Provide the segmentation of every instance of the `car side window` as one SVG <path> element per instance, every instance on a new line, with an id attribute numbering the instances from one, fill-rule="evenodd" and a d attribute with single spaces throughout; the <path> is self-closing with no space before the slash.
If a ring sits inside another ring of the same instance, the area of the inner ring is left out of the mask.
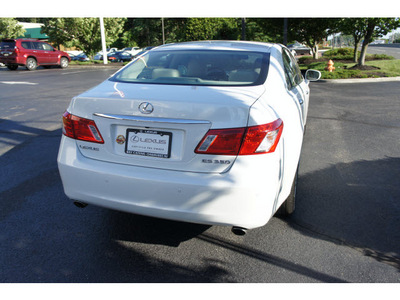
<path id="1" fill-rule="evenodd" d="M 283 54 L 282 52 L 285 71 L 286 80 L 288 85 L 288 89 L 291 89 L 299 84 L 303 81 L 303 77 L 297 63 L 294 58 L 290 55 L 286 49 L 283 49 Z"/>
<path id="2" fill-rule="evenodd" d="M 32 42 L 27 41 L 25 42 L 21 42 L 21 46 L 25 49 L 31 49 L 32 48 L 31 43 Z"/>
<path id="3" fill-rule="evenodd" d="M 42 45 L 44 49 L 44 50 L 49 51 L 53 51 L 53 49 L 49 44 L 43 43 L 42 44 Z"/>
<path id="4" fill-rule="evenodd" d="M 296 75 L 295 74 L 295 79 L 296 85 L 301 83 L 302 82 L 304 78 L 303 77 L 300 69 L 296 60 L 292 55 L 288 54 L 290 58 L 292 63 L 291 65 L 293 68 Z"/>
<path id="5" fill-rule="evenodd" d="M 42 43 L 38 42 L 33 42 L 34 46 L 34 49 L 37 50 L 44 50 L 42 46 Z"/>
<path id="6" fill-rule="evenodd" d="M 284 50 L 282 54 L 282 55 L 284 67 L 286 82 L 289 90 L 291 90 L 294 85 L 294 80 L 293 75 L 291 71 L 290 64 L 290 59 L 285 52 Z"/>

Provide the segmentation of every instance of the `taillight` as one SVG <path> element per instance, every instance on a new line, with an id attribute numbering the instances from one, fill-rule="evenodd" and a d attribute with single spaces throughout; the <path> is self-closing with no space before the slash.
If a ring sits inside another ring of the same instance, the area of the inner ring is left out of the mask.
<path id="1" fill-rule="evenodd" d="M 238 154 L 245 130 L 245 128 L 235 128 L 231 129 L 221 129 L 209 130 L 196 149 L 195 152 L 201 154 L 211 154 L 232 155 L 236 155 Z"/>
<path id="2" fill-rule="evenodd" d="M 266 124 L 248 127 L 246 128 L 220 129 L 215 129 L 209 130 L 196 148 L 195 153 L 202 154 L 225 155 L 248 155 L 268 153 L 274 152 L 276 148 L 283 130 L 283 123 L 281 119 L 278 119 L 273 122 Z"/>
<path id="3" fill-rule="evenodd" d="M 94 121 L 87 119 L 78 117 L 73 115 L 66 111 L 63 115 L 63 134 L 66 136 L 74 139 L 97 143 L 105 143 Z"/>

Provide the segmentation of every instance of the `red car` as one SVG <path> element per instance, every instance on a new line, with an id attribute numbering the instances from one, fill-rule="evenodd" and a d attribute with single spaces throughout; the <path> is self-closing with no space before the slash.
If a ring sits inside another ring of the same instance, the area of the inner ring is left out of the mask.
<path id="1" fill-rule="evenodd" d="M 67 68 L 71 59 L 67 53 L 62 51 L 57 50 L 47 43 L 33 39 L 3 39 L 0 44 L 0 62 L 6 65 L 11 70 L 16 70 L 20 66 L 24 66 L 29 70 L 35 70 L 39 65 L 46 66 L 58 65 L 62 68 Z"/>

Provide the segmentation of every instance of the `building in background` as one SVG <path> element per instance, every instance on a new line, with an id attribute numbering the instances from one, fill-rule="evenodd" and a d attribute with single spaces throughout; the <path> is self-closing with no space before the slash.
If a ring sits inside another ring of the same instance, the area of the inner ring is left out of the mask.
<path id="1" fill-rule="evenodd" d="M 25 31 L 24 35 L 17 37 L 20 38 L 31 38 L 41 40 L 48 40 L 49 38 L 50 37 L 45 34 L 41 33 L 41 27 L 45 25 L 41 23 L 33 23 L 19 22 L 18 24 L 22 26 L 26 31 Z"/>

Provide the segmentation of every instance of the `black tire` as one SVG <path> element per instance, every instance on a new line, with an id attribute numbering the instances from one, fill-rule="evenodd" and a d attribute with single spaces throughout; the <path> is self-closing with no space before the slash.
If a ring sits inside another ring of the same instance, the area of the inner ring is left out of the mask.
<path id="1" fill-rule="evenodd" d="M 32 58 L 33 57 L 29 57 L 26 61 L 26 68 L 30 71 L 32 71 L 36 69 L 38 65 L 37 66 L 37 62 L 36 59 Z"/>
<path id="2" fill-rule="evenodd" d="M 60 67 L 64 69 L 65 68 L 67 68 L 69 64 L 69 60 L 65 57 L 61 57 L 60 62 Z"/>
<path id="3" fill-rule="evenodd" d="M 297 187 L 298 169 L 299 168 L 297 168 L 295 176 L 293 180 L 291 190 L 289 195 L 285 201 L 284 201 L 280 207 L 277 212 L 277 215 L 284 217 L 287 217 L 293 213 L 295 209 L 296 191 Z"/>
<path id="4" fill-rule="evenodd" d="M 7 65 L 7 68 L 10 70 L 17 70 L 18 66 L 17 64 L 10 64 L 12 65 Z"/>

